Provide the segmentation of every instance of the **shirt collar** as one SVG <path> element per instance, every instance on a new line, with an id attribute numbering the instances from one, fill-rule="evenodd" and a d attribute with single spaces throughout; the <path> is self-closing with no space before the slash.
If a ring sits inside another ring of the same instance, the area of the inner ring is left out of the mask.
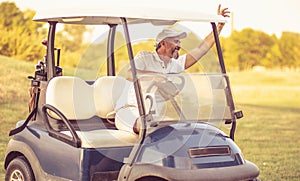
<path id="1" fill-rule="evenodd" d="M 156 60 L 161 63 L 164 63 L 160 58 L 156 51 L 155 50 L 153 54 L 155 59 Z M 168 64 L 169 65 L 170 65 L 173 59 L 174 58 L 171 58 Z"/>

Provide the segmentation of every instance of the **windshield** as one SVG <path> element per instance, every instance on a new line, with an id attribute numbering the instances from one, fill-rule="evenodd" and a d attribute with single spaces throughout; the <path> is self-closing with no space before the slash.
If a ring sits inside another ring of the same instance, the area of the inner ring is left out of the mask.
<path id="1" fill-rule="evenodd" d="M 152 122 L 158 122 L 167 124 L 177 122 L 208 122 L 218 127 L 222 127 L 226 120 L 231 121 L 232 119 L 229 104 L 227 99 L 228 91 L 226 80 L 226 75 L 222 74 L 185 74 L 145 74 L 138 76 L 141 87 L 141 91 L 144 103 L 145 113 L 152 116 Z M 134 87 L 132 81 L 128 86 L 122 87 L 123 91 L 122 95 L 119 99 L 117 105 L 118 109 L 129 107 L 136 107 L 138 106 Z M 132 115 L 138 114 L 137 109 L 132 109 Z"/>
<path id="2" fill-rule="evenodd" d="M 151 111 L 153 117 L 155 121 L 199 121 L 211 122 L 212 123 L 217 124 L 231 119 L 230 110 L 226 98 L 226 90 L 227 86 L 226 84 L 225 75 L 219 74 L 169 74 L 167 75 L 145 75 L 139 76 L 143 97 L 145 98 L 146 112 Z"/>

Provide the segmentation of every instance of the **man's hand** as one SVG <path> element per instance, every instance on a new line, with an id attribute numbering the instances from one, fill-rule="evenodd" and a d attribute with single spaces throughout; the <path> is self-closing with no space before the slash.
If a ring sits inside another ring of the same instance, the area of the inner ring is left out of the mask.
<path id="1" fill-rule="evenodd" d="M 204 41 L 201 42 L 199 46 L 189 52 L 186 57 L 185 68 L 186 69 L 190 67 L 195 64 L 198 60 L 206 54 L 213 45 L 215 42 L 215 41 L 213 33 L 212 31 L 210 34 L 205 37 Z M 222 16 L 225 17 L 230 17 L 230 11 L 226 8 L 221 9 L 221 5 L 219 3 L 217 14 Z M 219 35 L 222 29 L 225 24 L 225 22 L 219 22 L 217 26 L 217 31 Z"/>
<path id="2" fill-rule="evenodd" d="M 218 13 L 218 15 L 222 15 L 224 17 L 230 17 L 230 10 L 229 12 L 228 8 L 225 8 L 221 9 L 221 4 L 219 4 L 218 9 L 217 15 Z"/>

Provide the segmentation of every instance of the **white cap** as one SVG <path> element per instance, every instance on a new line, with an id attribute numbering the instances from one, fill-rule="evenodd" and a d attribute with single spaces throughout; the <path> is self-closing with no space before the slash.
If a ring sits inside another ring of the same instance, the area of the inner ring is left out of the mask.
<path id="1" fill-rule="evenodd" d="M 157 45 L 163 40 L 167 38 L 174 37 L 179 37 L 177 38 L 182 39 L 186 37 L 187 35 L 187 33 L 185 32 L 179 32 L 172 29 L 164 29 L 157 35 L 156 40 L 156 45 Z"/>

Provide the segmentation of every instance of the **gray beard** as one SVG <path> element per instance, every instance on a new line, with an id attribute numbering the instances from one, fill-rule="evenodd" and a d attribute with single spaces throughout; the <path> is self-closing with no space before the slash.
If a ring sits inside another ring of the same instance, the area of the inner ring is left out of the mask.
<path id="1" fill-rule="evenodd" d="M 174 50 L 172 54 L 172 56 L 174 59 L 178 59 L 179 55 L 178 51 L 176 50 Z"/>

